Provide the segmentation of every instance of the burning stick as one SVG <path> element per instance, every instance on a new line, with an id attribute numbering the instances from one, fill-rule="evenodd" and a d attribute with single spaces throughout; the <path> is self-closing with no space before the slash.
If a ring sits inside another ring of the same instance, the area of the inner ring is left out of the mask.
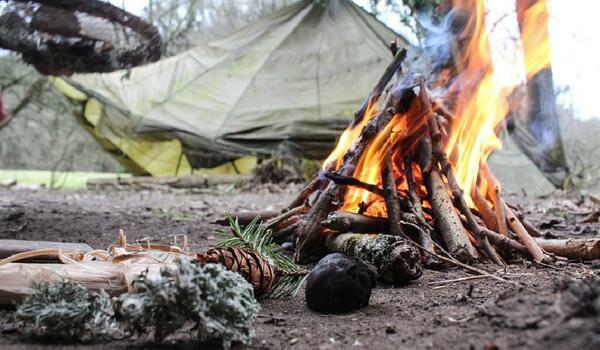
<path id="1" fill-rule="evenodd" d="M 496 215 L 497 224 L 498 232 L 506 236 L 508 232 L 504 202 L 500 195 L 500 186 L 497 180 L 491 173 L 489 169 L 486 164 L 482 164 L 480 168 L 480 173 L 486 181 L 488 189 L 488 194 L 492 201 Z"/>
<path id="2" fill-rule="evenodd" d="M 446 186 L 441 177 L 437 163 L 441 159 L 445 159 L 445 154 L 441 145 L 441 134 L 436 121 L 432 118 L 431 105 L 428 98 L 423 79 L 420 83 L 419 101 L 428 115 L 427 120 L 430 136 L 430 143 L 431 147 L 426 147 L 419 149 L 420 153 L 427 152 L 431 152 L 431 156 L 419 156 L 422 162 L 420 165 L 425 177 L 428 193 L 436 223 L 437 230 L 441 235 L 450 254 L 463 261 L 472 261 L 477 259 L 477 254 L 471 243 L 458 215 L 455 211 L 447 190 Z M 446 166 L 440 162 L 440 167 Z"/>
<path id="3" fill-rule="evenodd" d="M 429 231 L 427 232 L 432 232 L 433 228 L 425 219 L 421 202 L 421 198 L 417 195 L 412 169 L 412 160 L 406 158 L 404 171 L 406 175 L 408 190 L 408 195 L 411 203 L 411 207 L 414 212 L 419 223 Z"/>
<path id="4" fill-rule="evenodd" d="M 424 81 L 425 80 L 421 80 L 419 97 L 424 108 L 430 112 L 428 123 L 430 130 L 430 136 L 432 141 L 434 156 L 439 162 L 443 172 L 444 172 L 453 196 L 455 204 L 467 220 L 468 225 L 471 230 L 475 234 L 477 245 L 489 259 L 499 265 L 503 265 L 503 262 L 494 249 L 490 245 L 486 237 L 482 234 L 482 230 L 465 199 L 463 193 L 454 176 L 453 171 L 447 159 L 442 143 L 442 136 L 436 115 L 431 112 L 431 106 Z M 463 232 L 457 232 L 459 235 Z"/>
<path id="5" fill-rule="evenodd" d="M 493 210 L 489 206 L 486 199 L 481 193 L 477 187 L 475 187 L 472 192 L 471 197 L 481 216 L 485 224 L 490 230 L 498 232 L 498 222 L 497 217 Z"/>
<path id="6" fill-rule="evenodd" d="M 430 194 L 430 200 L 436 221 L 436 227 L 438 231 L 442 236 L 450 254 L 463 261 L 473 261 L 477 259 L 477 254 L 474 248 L 471 244 L 459 218 L 448 195 L 445 184 L 437 170 L 432 170 L 427 176 L 427 187 Z"/>
<path id="7" fill-rule="evenodd" d="M 296 232 L 297 238 L 295 259 L 299 262 L 308 262 L 315 250 L 322 248 L 322 238 L 318 235 L 320 223 L 330 212 L 336 210 L 341 204 L 341 200 L 345 192 L 345 188 L 334 183 L 330 183 L 324 191 L 319 197 L 314 205 L 308 213 L 304 221 L 299 227 Z M 388 98 L 385 108 L 375 117 L 367 123 L 353 147 L 348 151 L 344 157 L 344 162 L 339 171 L 341 175 L 350 176 L 355 168 L 356 164 L 370 143 L 388 124 L 404 104 L 412 98 L 411 91 L 413 90 L 402 88 L 409 85 L 405 78 L 392 92 Z M 401 51 L 398 55 L 405 55 L 405 51 Z"/>
<path id="8" fill-rule="evenodd" d="M 395 236 L 403 236 L 404 234 L 401 225 L 401 213 L 397 190 L 393 172 L 393 165 L 391 159 L 391 154 L 388 152 L 383 161 L 382 173 L 381 173 L 385 195 L 384 197 L 386 205 L 390 233 Z"/>
<path id="9" fill-rule="evenodd" d="M 352 186 L 364 189 L 368 191 L 376 194 L 383 198 L 385 197 L 384 190 L 376 185 L 366 183 L 357 179 L 353 177 L 348 176 L 344 176 L 338 173 L 332 172 L 326 172 L 324 176 L 335 183 L 339 185 L 343 185 Z"/>
<path id="10" fill-rule="evenodd" d="M 341 211 L 337 211 L 329 214 L 326 220 L 322 221 L 321 225 L 326 228 L 342 233 L 354 232 L 367 233 L 380 233 L 389 231 L 389 227 L 387 218 L 369 216 L 361 214 Z"/>

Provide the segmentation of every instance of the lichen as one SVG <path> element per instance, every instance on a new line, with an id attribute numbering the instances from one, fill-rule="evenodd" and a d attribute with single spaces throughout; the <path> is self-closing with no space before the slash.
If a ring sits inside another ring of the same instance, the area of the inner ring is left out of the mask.
<path id="1" fill-rule="evenodd" d="M 160 340 L 179 330 L 195 332 L 200 340 L 216 339 L 221 338 L 223 347 L 227 349 L 236 341 L 249 346 L 254 335 L 252 326 L 260 307 L 253 294 L 253 288 L 241 275 L 227 270 L 220 265 L 210 264 L 202 266 L 187 259 L 180 258 L 175 261 L 175 268 L 162 268 L 160 277 L 152 279 L 145 273 L 137 276 L 133 283 L 136 293 L 127 293 L 112 299 L 104 292 L 92 292 L 76 283 L 64 281 L 34 285 L 32 294 L 17 308 L 16 318 L 23 322 L 27 333 L 36 337 L 44 337 L 67 342 L 87 342 L 126 336 L 140 335 L 153 329 L 155 339 Z"/>
<path id="2" fill-rule="evenodd" d="M 382 278 L 390 283 L 401 285 L 405 284 L 421 276 L 422 270 L 420 263 L 420 255 L 417 249 L 412 246 L 404 239 L 400 237 L 380 234 L 375 236 L 371 235 L 353 234 L 342 241 L 339 252 L 362 259 L 375 267 Z"/>
<path id="3" fill-rule="evenodd" d="M 88 342 L 112 336 L 118 332 L 118 326 L 115 320 L 111 299 L 103 292 L 95 293 L 73 282 L 62 281 L 50 283 L 40 283 L 34 286 L 32 294 L 21 304 L 17 307 L 16 318 L 25 324 L 25 332 L 34 338 L 50 338 L 67 342 Z"/>
<path id="4" fill-rule="evenodd" d="M 249 345 L 254 335 L 252 325 L 259 311 L 259 305 L 254 298 L 252 286 L 238 274 L 227 270 L 220 265 L 212 264 L 202 266 L 180 258 L 176 263 L 177 269 L 162 269 L 160 279 L 153 280 L 142 274 L 133 282 L 133 287 L 142 291 L 136 294 L 125 294 L 119 298 L 119 312 L 128 326 L 128 330 L 142 334 L 148 327 L 153 326 L 155 338 L 159 340 L 190 323 L 194 324 L 199 339 L 204 340 L 216 338 L 222 338 L 224 348 L 229 348 L 234 341 Z"/>

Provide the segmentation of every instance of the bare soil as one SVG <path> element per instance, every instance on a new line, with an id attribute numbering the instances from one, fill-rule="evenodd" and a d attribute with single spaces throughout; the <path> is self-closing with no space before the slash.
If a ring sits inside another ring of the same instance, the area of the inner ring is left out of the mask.
<path id="1" fill-rule="evenodd" d="M 255 348 L 332 349 L 359 348 L 378 349 L 426 349 L 433 348 L 456 349 L 557 349 L 600 349 L 600 297 L 583 306 L 588 312 L 572 313 L 565 308 L 565 286 L 598 273 L 598 265 L 577 263 L 551 268 L 524 263 L 510 266 L 499 272 L 517 284 L 508 284 L 485 278 L 449 283 L 443 281 L 469 276 L 464 270 L 426 271 L 421 279 L 404 288 L 397 288 L 381 285 L 375 289 L 369 306 L 356 312 L 339 315 L 322 315 L 309 310 L 306 306 L 302 295 L 292 299 L 262 301 L 262 310 L 256 324 Z M 119 229 L 124 229 L 129 239 L 171 242 L 173 235 L 186 234 L 193 249 L 201 251 L 216 244 L 220 237 L 214 233 L 223 228 L 211 223 L 228 211 L 283 208 L 298 190 L 298 186 L 264 186 L 249 193 L 225 188 L 200 193 L 178 192 L 68 192 L 0 190 L 0 238 L 78 242 L 84 242 L 95 248 L 105 248 L 116 239 Z M 519 203 L 532 221 L 553 236 L 597 236 L 599 227 L 597 223 L 582 224 L 580 219 L 599 206 L 594 199 L 561 195 L 540 199 L 511 197 L 511 201 Z M 32 343 L 13 330 L 13 309 L 0 310 L 0 349 L 63 349 L 63 345 Z M 80 346 L 84 348 L 204 348 L 212 346 L 187 340 L 183 336 L 157 345 L 146 339 Z M 483 269 L 496 273 L 498 267 L 480 264 Z"/>

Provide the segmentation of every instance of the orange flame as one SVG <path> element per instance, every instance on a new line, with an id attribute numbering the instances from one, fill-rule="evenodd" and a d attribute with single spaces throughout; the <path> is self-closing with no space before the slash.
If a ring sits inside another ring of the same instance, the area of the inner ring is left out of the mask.
<path id="1" fill-rule="evenodd" d="M 520 28 L 523 48 L 525 68 L 528 79 L 543 69 L 550 67 L 551 63 L 551 49 L 548 28 L 548 12 L 546 0 L 517 0 L 517 16 Z"/>
<path id="2" fill-rule="evenodd" d="M 376 109 L 377 105 L 374 100 L 369 99 L 367 107 L 361 120 L 357 123 L 346 129 L 342 134 L 335 148 L 324 162 L 322 168 L 326 170 L 331 167 L 334 162 L 335 164 L 334 169 L 339 169 L 340 166 L 343 160 L 344 155 L 348 152 L 360 134 L 365 125 L 378 113 Z"/>
<path id="3" fill-rule="evenodd" d="M 452 104 L 455 117 L 450 128 L 445 150 L 459 185 L 464 191 L 467 199 L 472 205 L 470 195 L 476 185 L 481 165 L 485 163 L 490 154 L 502 146 L 496 130 L 509 112 L 508 96 L 519 82 L 515 81 L 508 83 L 500 78 L 494 67 L 486 25 L 484 0 L 454 0 L 453 9 L 466 17 L 464 29 L 458 41 L 460 57 L 455 57 L 458 74 L 447 92 L 450 99 L 457 102 Z M 402 159 L 411 152 L 426 130 L 426 124 L 430 111 L 419 104 L 419 99 L 415 99 L 407 111 L 402 114 L 396 114 L 390 123 L 379 133 L 362 154 L 353 173 L 354 177 L 364 182 L 381 186 L 381 175 L 382 161 L 390 151 L 395 159 Z M 519 15 L 526 60 L 526 72 L 531 75 L 550 65 L 550 49 L 547 31 L 547 13 L 545 0 L 523 0 L 530 5 L 519 9 Z M 345 154 L 349 151 L 367 123 L 379 113 L 377 103 L 370 100 L 363 119 L 344 131 L 335 149 L 324 163 L 324 170 L 339 169 Z M 342 210 L 357 212 L 362 208 L 367 215 L 386 216 L 386 207 L 383 199 L 365 190 L 350 186 L 346 193 Z M 393 163 L 399 191 L 407 188 L 406 179 L 402 176 L 404 164 Z M 419 168 L 415 167 L 414 171 L 419 193 L 426 193 Z M 540 35 L 540 25 L 547 35 Z M 486 185 L 482 180 L 481 185 L 484 189 Z M 424 202 L 423 206 L 428 207 L 428 203 Z"/>
<path id="4" fill-rule="evenodd" d="M 457 63 L 459 75 L 452 89 L 458 92 L 455 109 L 456 118 L 452 126 L 450 137 L 446 150 L 458 183 L 466 194 L 470 194 L 475 185 L 479 171 L 480 163 L 484 162 L 493 151 L 501 147 L 501 143 L 495 132 L 495 128 L 503 121 L 509 110 L 507 100 L 508 95 L 512 89 L 501 86 L 494 70 L 488 36 L 485 24 L 485 9 L 483 0 L 463 0 L 455 7 L 460 11 L 470 15 L 463 34 L 472 38 L 461 51 L 462 55 Z"/>

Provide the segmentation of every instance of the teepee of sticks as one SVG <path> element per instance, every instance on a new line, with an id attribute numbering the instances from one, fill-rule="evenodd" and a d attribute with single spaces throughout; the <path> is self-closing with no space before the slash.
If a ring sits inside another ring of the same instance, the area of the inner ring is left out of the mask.
<path id="1" fill-rule="evenodd" d="M 598 240 L 545 240 L 520 210 L 503 199 L 500 184 L 485 163 L 490 154 L 501 146 L 498 133 L 512 107 L 508 102 L 513 90 L 524 82 L 517 79 L 501 79 L 492 59 L 488 29 L 485 23 L 485 5 L 483 0 L 455 0 L 444 23 L 448 23 L 445 34 L 450 43 L 452 62 L 436 62 L 428 73 L 418 74 L 405 67 L 406 51 L 391 47 L 394 58 L 358 111 L 319 173 L 280 214 L 264 216 L 263 228 L 272 230 L 274 239 L 293 242 L 296 262 L 306 263 L 320 257 L 330 250 L 356 252 L 357 245 L 364 246 L 364 240 L 349 240 L 346 233 L 388 235 L 404 238 L 420 250 L 423 263 L 453 262 L 462 266 L 475 261 L 489 261 L 502 265 L 518 256 L 544 264 L 560 257 L 585 260 L 598 257 Z M 536 55 L 525 55 L 525 75 L 529 76 L 543 69 L 550 56 L 549 45 L 530 43 L 525 49 L 536 48 Z M 368 244 L 370 253 L 361 255 L 372 257 L 377 247 Z M 410 248 L 397 256 L 414 257 Z M 413 264 L 407 263 L 407 271 L 416 276 Z M 528 57 L 543 57 L 548 59 L 529 62 Z M 541 16 L 544 11 L 532 11 L 530 16 Z M 238 217 L 243 225 L 244 215 L 240 213 Z M 246 217 L 264 213 L 245 213 Z M 522 25 L 539 22 L 531 19 Z"/>

